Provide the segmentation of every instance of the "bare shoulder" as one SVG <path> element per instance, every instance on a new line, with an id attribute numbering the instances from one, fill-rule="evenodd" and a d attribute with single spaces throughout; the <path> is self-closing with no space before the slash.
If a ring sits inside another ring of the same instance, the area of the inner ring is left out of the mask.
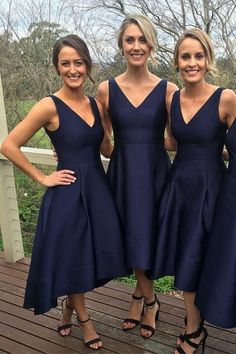
<path id="1" fill-rule="evenodd" d="M 220 113 L 220 119 L 224 122 L 226 122 L 229 127 L 234 119 L 235 119 L 236 115 L 236 95 L 234 91 L 230 89 L 224 89 L 222 92 L 220 99 L 219 111 Z"/>
<path id="2" fill-rule="evenodd" d="M 108 94 L 109 90 L 109 81 L 107 80 L 102 82 L 101 82 L 98 87 L 97 93 L 98 97 L 99 95 L 106 96 Z"/>
<path id="3" fill-rule="evenodd" d="M 234 103 L 236 99 L 236 95 L 234 91 L 230 89 L 225 89 L 222 91 L 221 98 L 221 102 L 224 104 L 230 104 Z"/>
<path id="4" fill-rule="evenodd" d="M 56 112 L 56 108 L 54 103 L 52 99 L 53 98 L 48 97 L 44 97 L 44 98 L 37 102 L 32 108 L 34 110 L 41 110 L 42 113 L 47 113 L 47 114 L 51 113 L 55 113 Z"/>
<path id="5" fill-rule="evenodd" d="M 107 110 L 108 109 L 109 91 L 109 81 L 107 80 L 108 81 L 104 81 L 99 84 L 96 97 L 99 102 L 103 105 L 103 108 Z"/>
<path id="6" fill-rule="evenodd" d="M 170 107 L 173 97 L 175 92 L 179 90 L 177 86 L 175 84 L 171 83 L 170 82 L 171 85 L 170 85 L 168 90 L 168 85 L 167 87 L 166 100 L 167 108 Z"/>
<path id="7" fill-rule="evenodd" d="M 52 117 L 54 117 L 57 113 L 55 105 L 53 101 L 50 97 L 46 97 L 42 99 L 35 104 L 27 115 L 26 118 L 28 120 L 37 120 L 42 122 L 42 124 L 45 124 L 49 122 L 50 121 Z"/>
<path id="8" fill-rule="evenodd" d="M 179 89 L 177 85 L 175 83 L 171 82 L 168 81 L 167 84 L 167 95 L 168 97 L 171 93 L 173 96 L 173 93 Z"/>

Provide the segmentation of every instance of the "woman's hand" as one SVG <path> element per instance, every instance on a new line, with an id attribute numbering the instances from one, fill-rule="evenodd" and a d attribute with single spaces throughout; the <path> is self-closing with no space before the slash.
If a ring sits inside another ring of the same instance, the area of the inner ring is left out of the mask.
<path id="1" fill-rule="evenodd" d="M 65 169 L 63 170 L 56 171 L 49 175 L 44 177 L 40 182 L 43 185 L 47 187 L 51 187 L 59 185 L 70 185 L 70 184 L 75 182 L 76 178 L 74 175 L 74 171 Z"/>

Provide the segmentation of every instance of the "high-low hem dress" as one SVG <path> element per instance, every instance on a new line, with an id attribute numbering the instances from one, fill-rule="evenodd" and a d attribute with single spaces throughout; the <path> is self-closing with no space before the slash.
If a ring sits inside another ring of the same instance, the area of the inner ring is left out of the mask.
<path id="1" fill-rule="evenodd" d="M 64 295 L 87 292 L 106 283 L 113 278 L 130 274 L 125 265 L 124 246 L 119 217 L 117 210 L 100 157 L 99 148 L 103 138 L 103 129 L 97 104 L 93 98 L 89 98 L 94 117 L 94 123 L 91 128 L 85 121 L 60 99 L 52 94 L 59 118 L 59 128 L 53 132 L 46 130 L 46 131 L 54 146 L 58 157 L 58 170 L 65 169 L 73 170 L 77 179 L 74 183 L 47 188 L 40 209 L 31 262 L 27 283 L 24 304 L 24 308 L 34 308 L 35 314 L 42 314 L 57 306 L 57 297 Z"/>
<path id="2" fill-rule="evenodd" d="M 208 247 L 203 267 L 198 290 L 196 297 L 196 304 L 200 311 L 204 319 L 216 326 L 227 328 L 231 328 L 236 327 L 236 118 L 234 122 L 230 127 L 226 135 L 226 146 L 229 153 L 229 163 L 227 171 L 222 181 L 219 198 L 218 200 Z"/>
<path id="3" fill-rule="evenodd" d="M 225 169 L 225 165 L 222 158 L 222 153 L 226 129 L 226 125 L 220 121 L 219 112 L 219 102 L 223 88 L 217 88 L 214 92 L 187 124 L 185 122 L 181 111 L 180 98 L 180 91 L 174 92 L 171 108 L 171 121 L 172 133 L 178 144 L 177 153 L 172 164 L 164 192 L 158 217 L 158 227 L 156 239 L 153 269 L 148 274 L 149 278 L 156 279 L 168 275 L 175 275 L 175 286 L 184 291 L 193 292 L 197 290 L 202 265 L 213 218 L 221 180 Z"/>
<path id="4" fill-rule="evenodd" d="M 108 176 L 121 218 L 125 237 L 126 247 L 127 267 L 134 269 L 136 268 L 145 270 L 150 268 L 152 263 L 154 237 L 156 230 L 156 214 L 158 210 L 160 199 L 170 164 L 168 156 L 164 148 L 164 132 L 166 123 L 167 115 L 165 100 L 166 96 L 167 80 L 162 80 L 157 84 L 140 105 L 136 107 L 130 102 L 114 79 L 109 80 L 109 113 L 111 118 L 114 134 L 114 149 L 111 158 L 108 170 Z"/>

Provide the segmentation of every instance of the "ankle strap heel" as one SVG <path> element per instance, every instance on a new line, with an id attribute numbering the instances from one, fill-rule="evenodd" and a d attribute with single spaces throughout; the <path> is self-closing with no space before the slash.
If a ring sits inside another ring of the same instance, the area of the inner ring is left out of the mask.
<path id="1" fill-rule="evenodd" d="M 158 309 L 156 313 L 155 320 L 157 321 L 159 317 L 160 303 L 160 301 L 158 299 L 156 294 L 154 295 L 154 299 L 153 301 L 149 303 L 145 302 L 145 305 L 146 309 L 151 308 L 156 304 L 158 305 Z"/>
<path id="2" fill-rule="evenodd" d="M 84 341 L 84 345 L 88 348 L 92 350 L 98 350 L 102 348 L 102 346 L 96 347 L 92 347 L 92 345 L 97 343 L 101 342 L 100 336 L 99 338 L 97 335 L 97 337 L 88 341 Z M 90 316 L 89 314 L 87 319 L 82 321 L 83 320 L 80 320 L 79 316 L 77 316 L 77 320 L 79 325 L 81 325 L 81 327 L 85 324 L 91 320 Z"/>
<path id="3" fill-rule="evenodd" d="M 187 334 L 185 333 L 182 337 L 182 342 L 186 342 L 189 346 L 195 349 L 193 353 L 195 353 L 198 348 L 202 345 L 202 354 L 204 354 L 205 350 L 206 341 L 208 334 L 208 333 L 205 327 L 202 326 L 198 328 L 198 330 L 189 334 Z M 196 338 L 197 338 L 203 333 L 205 334 L 198 344 L 190 340 Z M 186 353 L 182 347 L 180 346 L 182 345 L 178 345 L 176 349 L 178 353 L 182 354 L 186 354 Z"/>
<path id="4" fill-rule="evenodd" d="M 133 329 L 140 323 L 140 319 L 128 318 L 130 317 L 123 319 L 123 324 L 132 324 L 132 327 L 122 327 L 122 328 L 124 331 L 128 331 Z M 136 301 L 140 301 L 143 300 L 144 297 L 141 295 L 142 296 L 137 296 L 134 294 L 132 294 L 132 299 Z M 144 304 L 143 302 L 142 312 L 141 310 L 140 318 L 141 318 L 144 312 Z"/>
<path id="5" fill-rule="evenodd" d="M 149 303 L 145 302 L 144 305 L 145 303 L 146 310 L 151 309 L 156 305 L 157 303 L 158 307 L 156 311 L 155 318 L 155 322 L 157 321 L 159 317 L 160 303 L 155 293 L 154 295 L 154 299 L 153 301 Z M 141 336 L 145 339 L 149 339 L 155 332 L 155 328 L 149 325 L 143 324 L 141 324 L 141 329 L 147 330 L 148 331 L 152 333 L 148 336 L 144 336 L 141 331 Z"/>

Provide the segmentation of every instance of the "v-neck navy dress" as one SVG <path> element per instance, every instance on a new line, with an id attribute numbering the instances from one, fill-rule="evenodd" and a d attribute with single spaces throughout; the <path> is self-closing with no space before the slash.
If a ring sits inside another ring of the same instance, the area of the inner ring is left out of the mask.
<path id="1" fill-rule="evenodd" d="M 226 125 L 220 121 L 219 112 L 219 102 L 223 88 L 218 88 L 192 118 L 189 123 L 185 123 L 181 110 L 180 99 L 180 91 L 174 92 L 171 108 L 171 119 L 172 133 L 178 144 L 177 153 L 172 165 L 162 200 L 158 221 L 159 228 L 155 248 L 155 260 L 152 271 L 149 275 L 154 279 L 167 275 L 175 275 L 175 286 L 181 290 L 193 292 L 197 290 L 204 255 L 211 227 L 221 180 L 225 169 L 225 165 L 222 158 L 222 153 L 226 129 Z"/>
<path id="2" fill-rule="evenodd" d="M 108 175 L 121 218 L 125 236 L 127 264 L 129 268 L 150 269 L 152 261 L 154 237 L 156 233 L 156 216 L 159 206 L 159 202 L 169 167 L 169 159 L 164 147 L 164 132 L 167 116 L 166 106 L 165 102 L 167 82 L 163 80 L 158 83 L 150 93 L 138 107 L 133 106 L 114 79 L 109 81 L 109 113 L 111 118 L 114 134 L 114 149 L 111 158 L 108 171 Z"/>
<path id="3" fill-rule="evenodd" d="M 41 314 L 56 306 L 58 296 L 86 292 L 106 283 L 112 278 L 129 274 L 125 266 L 123 237 L 121 231 L 119 216 L 115 204 L 101 160 L 99 150 L 103 137 L 103 129 L 97 104 L 93 98 L 89 98 L 94 117 L 94 123 L 91 127 L 77 114 L 59 98 L 52 95 L 59 117 L 59 128 L 52 132 L 46 131 L 54 146 L 58 157 L 58 170 L 69 169 L 75 171 L 76 180 L 74 184 L 56 186 L 47 189 L 42 201 L 34 243 L 30 269 L 27 284 L 24 304 L 24 308 L 34 308 L 35 314 Z"/>
<path id="4" fill-rule="evenodd" d="M 217 326 L 228 328 L 236 327 L 236 118 L 234 122 L 230 127 L 226 135 L 226 146 L 229 153 L 229 163 L 227 171 L 222 182 L 211 234 L 200 281 L 199 287 L 196 298 L 196 304 L 199 308 L 203 317 L 209 322 Z"/>

